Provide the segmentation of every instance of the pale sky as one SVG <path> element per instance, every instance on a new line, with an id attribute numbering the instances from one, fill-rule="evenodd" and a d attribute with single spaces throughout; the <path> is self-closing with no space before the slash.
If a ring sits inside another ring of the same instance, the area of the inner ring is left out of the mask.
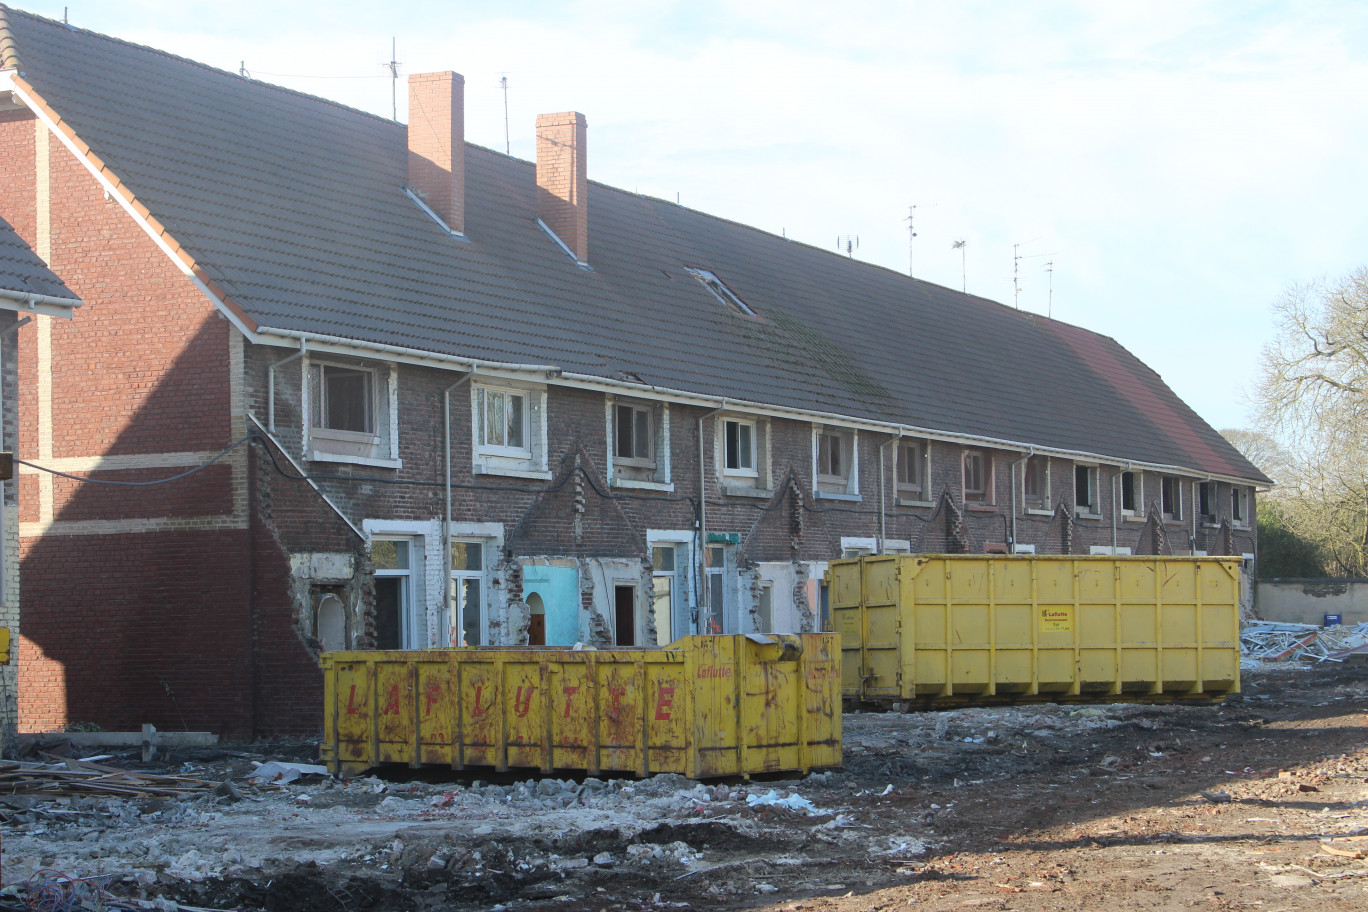
<path id="1" fill-rule="evenodd" d="M 536 114 L 577 109 L 588 117 L 590 179 L 681 203 L 831 250 L 841 236 L 859 236 L 858 259 L 907 273 L 948 286 L 961 288 L 961 252 L 951 245 L 963 239 L 967 290 L 1013 306 L 1014 244 L 1020 243 L 1020 306 L 1112 336 L 1150 365 L 1214 427 L 1244 426 L 1261 347 L 1272 333 L 1271 304 L 1288 285 L 1342 274 L 1368 262 L 1368 3 L 1157 0 L 1146 2 L 884 2 L 818 0 L 471 2 L 322 2 L 85 0 L 8 3 L 77 25 L 237 71 L 390 117 L 391 85 L 385 66 L 394 37 L 402 74 L 452 69 L 466 77 L 467 140 L 502 151 L 506 138 L 501 76 L 507 76 L 511 153 L 532 160 Z M 406 122 L 405 86 L 399 82 L 398 117 Z M 914 203 L 916 238 L 910 241 L 906 219 Z"/>

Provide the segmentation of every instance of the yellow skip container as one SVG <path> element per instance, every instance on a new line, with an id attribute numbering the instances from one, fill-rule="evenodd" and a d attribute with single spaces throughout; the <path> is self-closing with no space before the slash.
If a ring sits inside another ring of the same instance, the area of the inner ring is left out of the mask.
<path id="1" fill-rule="evenodd" d="M 1239 691 L 1239 561 L 1221 558 L 921 555 L 872 557 L 833 562 L 827 574 L 831 605 L 841 639 L 843 694 L 847 700 L 869 703 L 959 704 L 1019 700 L 1109 701 L 1133 699 L 1214 698 Z"/>
<path id="2" fill-rule="evenodd" d="M 833 633 L 795 636 L 691 636 L 662 648 L 628 648 L 596 651 L 530 647 L 334 652 L 323 655 L 325 694 L 323 759 L 335 773 L 351 775 L 388 762 L 419 766 L 515 768 L 630 773 L 641 776 L 668 771 L 699 778 L 840 766 L 841 754 L 839 642 Z"/>

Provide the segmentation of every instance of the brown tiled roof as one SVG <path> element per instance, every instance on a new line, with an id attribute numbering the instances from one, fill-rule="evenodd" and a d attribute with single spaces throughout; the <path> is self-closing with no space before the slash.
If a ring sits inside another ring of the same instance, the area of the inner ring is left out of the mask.
<path id="1" fill-rule="evenodd" d="M 31 294 L 77 302 L 77 297 L 15 231 L 9 223 L 0 216 L 0 290 L 25 294 Z"/>
<path id="2" fill-rule="evenodd" d="M 406 127 L 355 110 L 0 6 L 0 35 L 9 33 L 22 58 L 24 80 L 173 240 L 182 257 L 240 308 L 249 326 L 313 332 L 463 357 L 554 366 L 609 379 L 632 377 L 664 388 L 1165 465 L 1264 482 L 1265 478 L 1178 398 L 1161 379 L 1114 340 L 662 201 L 591 182 L 588 198 L 592 270 L 580 270 L 536 224 L 534 166 L 476 146 L 467 146 L 466 240 L 448 237 L 402 192 L 407 176 Z M 750 318 L 722 306 L 685 268 L 710 269 L 758 314 Z"/>

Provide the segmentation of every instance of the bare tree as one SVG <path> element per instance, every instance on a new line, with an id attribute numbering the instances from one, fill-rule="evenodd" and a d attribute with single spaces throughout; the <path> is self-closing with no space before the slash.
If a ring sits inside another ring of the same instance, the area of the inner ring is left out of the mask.
<path id="1" fill-rule="evenodd" d="M 1246 429 L 1228 428 L 1218 432 L 1244 456 L 1277 484 L 1286 484 L 1294 473 L 1294 461 L 1292 456 L 1277 440 L 1274 436 L 1264 431 Z"/>
<path id="2" fill-rule="evenodd" d="M 1336 282 L 1293 287 L 1275 304 L 1279 334 L 1264 350 L 1262 371 L 1256 397 L 1264 425 L 1288 449 L 1290 469 L 1275 494 L 1287 521 L 1296 532 L 1317 544 L 1331 573 L 1360 576 L 1368 572 L 1368 268 L 1362 268 Z"/>

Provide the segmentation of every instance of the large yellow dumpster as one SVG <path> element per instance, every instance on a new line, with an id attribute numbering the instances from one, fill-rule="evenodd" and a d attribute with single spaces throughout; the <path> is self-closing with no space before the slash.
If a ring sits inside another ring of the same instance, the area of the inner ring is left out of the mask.
<path id="1" fill-rule="evenodd" d="M 1219 697 L 1239 690 L 1239 561 L 1219 558 L 919 555 L 868 557 L 831 563 L 828 576 L 831 602 L 841 640 L 843 695 L 848 700 L 873 703 L 978 703 L 1015 700 L 1109 700 Z"/>
<path id="2" fill-rule="evenodd" d="M 669 771 L 698 778 L 840 766 L 841 758 L 839 642 L 833 633 L 798 636 L 697 636 L 683 638 L 667 647 L 594 651 L 531 647 L 328 653 L 323 656 L 325 698 L 323 758 L 333 771 L 350 775 L 388 762 L 418 766 L 520 768 L 649 774 Z"/>

